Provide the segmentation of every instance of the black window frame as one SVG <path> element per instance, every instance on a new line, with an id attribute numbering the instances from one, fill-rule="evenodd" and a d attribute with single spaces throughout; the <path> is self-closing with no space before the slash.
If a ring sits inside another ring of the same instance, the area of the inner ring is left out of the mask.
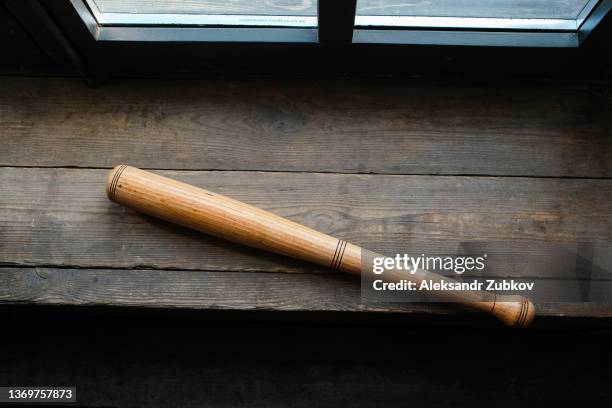
<path id="1" fill-rule="evenodd" d="M 607 37 L 610 33 L 610 23 L 596 25 L 599 21 L 611 19 L 607 9 L 598 9 L 591 23 L 580 36 L 580 47 L 554 47 L 534 48 L 518 44 L 514 47 L 501 47 L 484 44 L 480 47 L 457 45 L 406 44 L 402 42 L 378 43 L 357 43 L 353 41 L 356 0 L 318 0 L 318 42 L 300 42 L 282 41 L 282 34 L 273 41 L 97 41 L 70 0 L 3 0 L 2 4 L 18 19 L 30 34 L 53 59 L 71 67 L 73 73 L 83 76 L 93 83 L 101 81 L 110 76 L 157 76 L 188 77 L 249 72 L 270 74 L 297 73 L 320 75 L 354 73 L 372 75 L 398 75 L 410 78 L 436 77 L 486 80 L 501 77 L 525 78 L 530 77 L 579 77 L 600 80 L 608 76 L 607 63 L 610 53 Z M 586 40 L 593 31 L 603 32 Z M 394 30 L 376 30 L 392 35 Z M 426 35 L 429 30 L 413 30 Z M 609 7 L 612 0 L 604 0 Z M 529 61 L 530 66 L 526 67 L 524 61 Z M 250 28 L 255 32 L 261 28 Z M 236 40 L 240 37 L 236 30 Z"/>
<path id="2" fill-rule="evenodd" d="M 508 27 L 495 29 L 487 28 L 463 28 L 453 29 L 449 28 L 409 27 L 392 27 L 376 26 L 366 27 L 355 26 L 353 43 L 380 44 L 446 45 L 463 46 L 529 47 L 559 47 L 576 48 L 581 46 L 597 26 L 606 16 L 612 8 L 612 0 L 590 0 L 581 13 L 576 19 L 577 24 L 575 29 L 555 29 L 545 30 L 533 28 Z"/>
<path id="3" fill-rule="evenodd" d="M 586 39 L 597 25 L 612 8 L 612 0 L 589 0 L 583 11 L 576 19 L 576 28 L 571 28 L 546 30 L 534 28 L 527 29 L 509 25 L 500 29 L 468 27 L 456 29 L 445 27 L 432 28 L 423 26 L 407 27 L 375 26 L 363 27 L 355 25 L 357 6 L 357 0 L 318 0 L 317 27 L 253 26 L 244 25 L 227 27 L 211 26 L 99 25 L 94 16 L 94 12 L 86 0 L 68 0 L 73 6 L 96 41 L 169 42 L 221 42 L 324 43 L 340 39 L 356 43 L 379 44 L 444 45 L 470 46 L 553 47 L 579 47 Z M 53 7 L 50 2 L 47 7 Z"/>

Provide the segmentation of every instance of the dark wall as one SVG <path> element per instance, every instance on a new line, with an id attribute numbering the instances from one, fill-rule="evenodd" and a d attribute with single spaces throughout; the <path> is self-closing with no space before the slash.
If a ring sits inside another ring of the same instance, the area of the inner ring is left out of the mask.
<path id="1" fill-rule="evenodd" d="M 77 386 L 77 407 L 285 407 L 404 407 L 489 406 L 515 408 L 525 406 L 607 406 L 609 402 L 609 385 L 612 379 L 609 331 L 574 332 L 423 330 L 405 327 L 304 324 L 289 322 L 215 321 L 176 317 L 171 319 L 32 315 L 19 314 L 8 316 L 0 314 L 0 324 L 8 329 L 0 336 L 0 383 L 4 386 Z"/>
<path id="2" fill-rule="evenodd" d="M 0 73 L 23 75 L 52 72 L 58 70 L 54 63 L 35 43 L 23 28 L 1 3 L 0 5 L 0 48 L 2 55 L 0 59 Z"/>

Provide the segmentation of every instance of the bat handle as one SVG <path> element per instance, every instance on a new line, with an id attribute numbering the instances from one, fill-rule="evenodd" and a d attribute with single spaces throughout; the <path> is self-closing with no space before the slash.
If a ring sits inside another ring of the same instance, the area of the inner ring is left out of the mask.
<path id="1" fill-rule="evenodd" d="M 492 291 L 480 290 L 464 290 L 460 291 L 448 290 L 430 290 L 426 292 L 428 298 L 441 302 L 459 303 L 466 307 L 484 312 L 493 316 L 509 327 L 517 329 L 528 328 L 535 316 L 535 305 L 527 298 L 520 295 L 503 295 Z M 420 269 L 412 273 L 407 273 L 401 270 L 392 269 L 385 272 L 386 278 L 392 282 L 401 282 L 407 280 L 414 282 L 418 287 L 424 282 L 458 284 L 460 283 L 451 277 L 441 275 L 432 271 Z M 372 257 L 383 257 L 382 255 L 365 250 L 363 250 L 365 265 L 371 265 Z"/>

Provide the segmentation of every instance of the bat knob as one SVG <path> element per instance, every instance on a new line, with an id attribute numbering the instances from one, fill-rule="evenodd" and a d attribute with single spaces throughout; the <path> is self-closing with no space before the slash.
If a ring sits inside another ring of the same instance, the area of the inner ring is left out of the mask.
<path id="1" fill-rule="evenodd" d="M 530 300 L 524 297 L 516 295 L 510 296 L 501 296 L 497 295 L 490 312 L 509 327 L 520 329 L 527 328 L 533 320 L 535 316 L 535 306 Z"/>
<path id="2" fill-rule="evenodd" d="M 110 172 L 107 179 L 106 188 L 106 193 L 108 197 L 111 201 L 115 201 L 116 193 L 118 187 L 120 187 L 120 183 L 121 175 L 128 166 L 126 165 L 118 165 Z"/>

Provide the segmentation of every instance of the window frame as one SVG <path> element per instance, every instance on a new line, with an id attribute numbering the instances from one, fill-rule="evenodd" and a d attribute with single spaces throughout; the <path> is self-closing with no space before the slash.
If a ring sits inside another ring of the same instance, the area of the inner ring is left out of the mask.
<path id="1" fill-rule="evenodd" d="M 481 46 L 512 47 L 558 47 L 576 48 L 580 46 L 612 8 L 612 0 L 589 0 L 575 20 L 542 19 L 466 18 L 453 17 L 443 18 L 417 18 L 410 16 L 356 16 L 353 42 L 360 44 L 401 44 L 426 45 Z M 376 25 L 377 20 L 388 23 Z M 413 25 L 409 26 L 411 20 Z"/>
<path id="2" fill-rule="evenodd" d="M 612 8 L 612 0 L 589 0 L 575 20 L 549 19 L 491 18 L 390 16 L 362 16 L 356 14 L 356 0 L 319 0 L 317 16 L 298 23 L 299 16 L 283 16 L 284 19 L 295 20 L 292 24 L 277 24 L 263 16 L 257 16 L 248 23 L 239 22 L 241 17 L 248 20 L 247 16 L 233 16 L 234 18 L 211 16 L 197 23 L 177 25 L 172 19 L 166 23 L 150 22 L 142 25 L 131 23 L 119 24 L 116 20 L 101 25 L 102 13 L 95 8 L 95 0 L 69 0 L 96 41 L 161 42 L 226 42 L 317 43 L 324 42 L 329 38 L 348 38 L 356 44 L 437 45 L 519 47 L 579 47 Z M 326 31 L 332 31 L 333 35 L 320 35 L 321 27 Z M 213 25 L 214 18 L 222 18 Z"/>
<path id="3" fill-rule="evenodd" d="M 191 78 L 244 75 L 259 77 L 273 75 L 340 76 L 364 76 L 368 78 L 404 78 L 411 81 L 430 80 L 480 82 L 495 81 L 499 78 L 518 80 L 541 80 L 545 78 L 598 81 L 606 80 L 609 76 L 608 66 L 612 51 L 607 40 L 612 33 L 612 12 L 607 16 L 604 24 L 598 26 L 594 23 L 586 30 L 588 21 L 584 24 L 585 33 L 583 39 L 597 26 L 596 34 L 580 47 L 484 47 L 395 44 L 352 43 L 356 0 L 318 0 L 318 43 L 283 42 L 281 38 L 267 42 L 217 41 L 97 41 L 69 0 L 4 0 L 0 4 L 16 18 L 31 37 L 53 60 L 65 68 L 64 75 L 79 75 L 91 84 L 101 83 L 110 77 L 158 77 Z M 602 20 L 606 13 L 600 13 L 598 19 Z"/>
<path id="4" fill-rule="evenodd" d="M 112 21 L 108 23 L 100 23 L 103 19 L 103 14 L 96 8 L 94 1 L 82 0 L 68 0 L 72 5 L 96 41 L 159 42 L 256 42 L 305 43 L 316 43 L 318 38 L 316 24 L 303 24 L 299 26 L 284 26 L 261 22 L 256 24 L 240 24 L 226 19 L 215 24 L 208 24 L 204 21 L 179 24 L 172 21 L 165 23 L 149 22 L 145 24 L 138 24 L 127 22 L 119 25 L 117 21 Z M 240 16 L 245 18 L 250 16 Z"/>

